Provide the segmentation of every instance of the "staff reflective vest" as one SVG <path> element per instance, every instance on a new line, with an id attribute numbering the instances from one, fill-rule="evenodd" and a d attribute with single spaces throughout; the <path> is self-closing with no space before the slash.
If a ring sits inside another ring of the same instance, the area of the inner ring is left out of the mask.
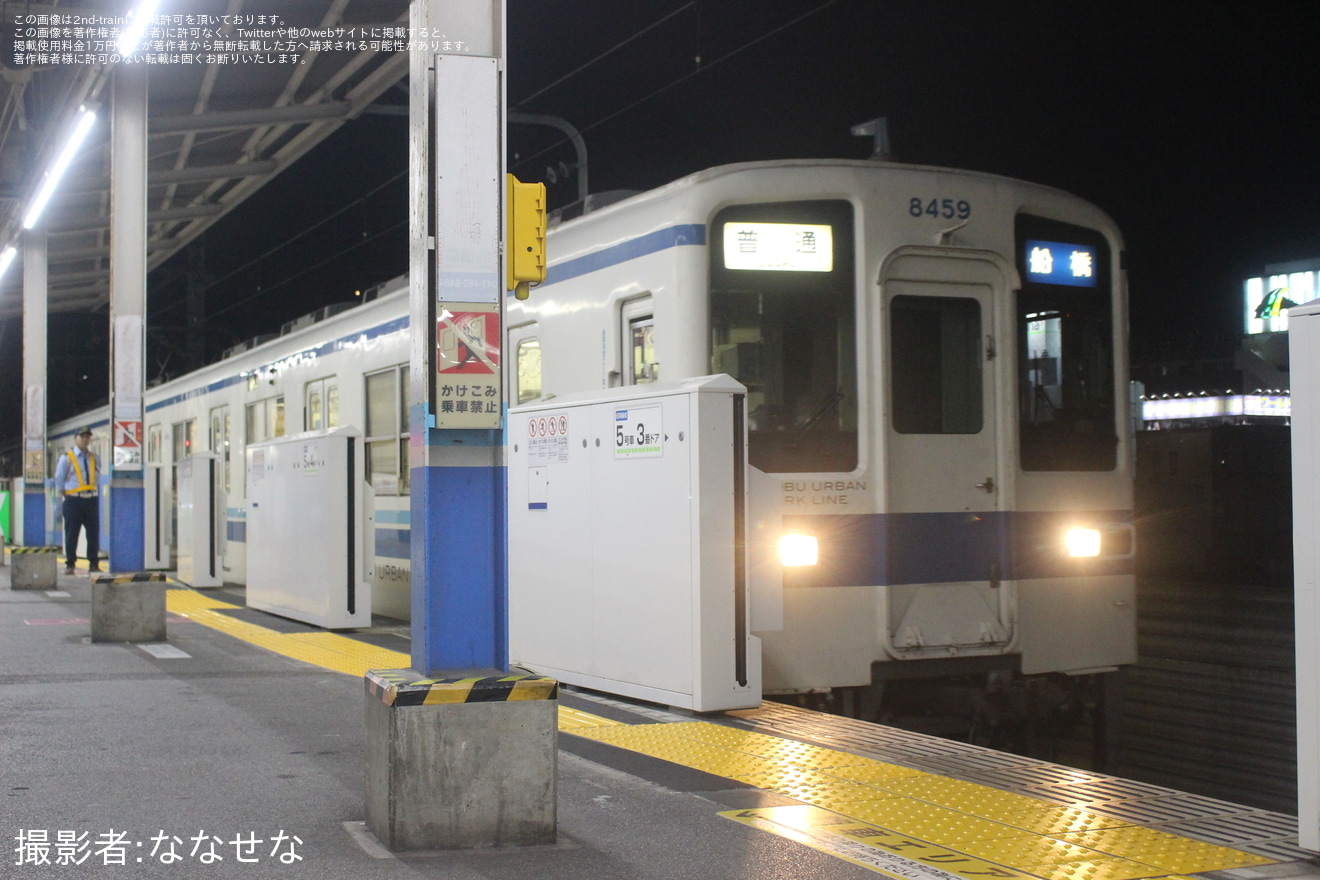
<path id="1" fill-rule="evenodd" d="M 87 491 L 96 491 L 95 481 L 96 477 L 96 466 L 95 457 L 89 450 L 87 454 L 89 461 L 89 475 L 84 475 L 73 450 L 68 450 L 67 455 L 74 472 L 81 484 L 76 487 L 65 491 L 69 493 L 75 493 Z"/>

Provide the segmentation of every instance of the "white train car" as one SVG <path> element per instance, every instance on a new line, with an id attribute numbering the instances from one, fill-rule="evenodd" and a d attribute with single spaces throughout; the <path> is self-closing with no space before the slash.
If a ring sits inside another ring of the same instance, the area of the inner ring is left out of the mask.
<path id="1" fill-rule="evenodd" d="M 409 616 L 409 510 L 407 457 L 408 315 L 407 278 L 399 278 L 367 293 L 368 301 L 340 312 L 331 307 L 291 323 L 279 337 L 232 351 L 225 359 L 147 391 L 145 398 L 145 462 L 162 466 L 172 488 L 177 482 L 176 465 L 194 451 L 214 453 L 219 459 L 219 480 L 225 493 L 224 553 L 220 568 L 224 582 L 247 584 L 247 488 L 243 449 L 251 442 L 351 425 L 364 433 L 368 478 L 373 485 L 376 563 L 372 583 L 374 613 L 405 619 Z M 103 458 L 109 451 L 108 409 L 104 407 L 51 426 L 48 438 L 51 459 L 72 445 L 72 434 L 80 424 L 91 424 Z M 289 548 L 290 553 L 318 553 L 318 547 Z M 102 516 L 103 534 L 109 518 Z"/>
<path id="2" fill-rule="evenodd" d="M 986 174 L 870 161 L 802 160 L 720 166 L 608 205 L 550 229 L 548 278 L 524 303 L 508 300 L 505 358 L 509 403 L 598 388 L 727 372 L 747 387 L 750 463 L 773 478 L 780 528 L 815 550 L 815 563 L 785 567 L 784 629 L 761 634 L 768 693 L 868 687 L 880 680 L 993 671 L 1088 673 L 1134 662 L 1133 453 L 1127 393 L 1126 286 L 1119 230 L 1097 207 L 1054 189 Z M 374 610 L 397 617 L 408 615 L 407 292 L 401 278 L 375 299 L 147 392 L 148 459 L 169 468 L 190 450 L 213 450 L 222 460 L 229 494 L 225 580 L 246 582 L 243 446 L 270 436 L 351 424 L 364 431 L 376 504 Z M 61 450 L 78 423 L 107 424 L 104 410 L 51 427 L 52 449 Z"/>
<path id="3" fill-rule="evenodd" d="M 600 209 L 551 231 L 547 282 L 507 310 L 507 349 L 515 399 L 724 372 L 748 387 L 749 462 L 776 479 L 780 527 L 815 545 L 817 562 L 785 569 L 784 628 L 761 635 L 766 691 L 788 692 L 866 686 L 887 678 L 1016 669 L 1023 673 L 1090 672 L 1135 662 L 1132 432 L 1127 404 L 1126 291 L 1120 232 L 1098 208 L 1057 190 L 985 174 L 865 161 L 800 161 L 740 164 L 711 169 Z"/>

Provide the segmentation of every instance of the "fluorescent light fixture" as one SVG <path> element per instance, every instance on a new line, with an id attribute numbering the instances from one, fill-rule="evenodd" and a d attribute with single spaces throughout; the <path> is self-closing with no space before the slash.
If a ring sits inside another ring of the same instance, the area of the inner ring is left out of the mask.
<path id="1" fill-rule="evenodd" d="M 145 0 L 129 17 L 129 23 L 126 30 L 121 34 L 117 43 L 117 48 L 120 54 L 125 56 L 130 55 L 137 51 L 141 44 L 147 28 L 154 17 L 157 8 L 160 0 Z"/>
<path id="2" fill-rule="evenodd" d="M 0 276 L 2 276 L 13 261 L 16 255 L 16 248 L 12 245 L 8 245 L 0 254 Z"/>
<path id="3" fill-rule="evenodd" d="M 818 543 L 816 537 L 808 535 L 794 534 L 782 535 L 779 541 L 779 551 L 782 564 L 786 567 L 795 567 L 816 565 L 818 561 Z"/>
<path id="4" fill-rule="evenodd" d="M 23 228 L 32 229 L 53 193 L 55 188 L 95 121 L 96 113 L 83 107 L 73 132 L 53 166 L 49 167 L 38 193 L 23 220 Z"/>
<path id="5" fill-rule="evenodd" d="M 1069 557 L 1094 557 L 1099 556 L 1101 547 L 1101 535 L 1099 529 L 1073 528 L 1067 534 L 1065 539 Z"/>

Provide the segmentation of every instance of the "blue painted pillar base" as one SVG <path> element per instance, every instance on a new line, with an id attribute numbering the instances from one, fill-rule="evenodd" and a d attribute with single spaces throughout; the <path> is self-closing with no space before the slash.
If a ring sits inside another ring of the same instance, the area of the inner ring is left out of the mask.
<path id="1" fill-rule="evenodd" d="M 24 489 L 24 502 L 22 542 L 22 546 L 34 547 L 47 545 L 46 524 L 46 495 L 44 489 L 34 490 Z"/>
<path id="2" fill-rule="evenodd" d="M 109 491 L 109 537 L 109 572 L 137 572 L 143 570 L 145 561 L 144 542 L 144 492 L 141 480 L 116 480 L 131 484 L 119 486 L 112 484 Z"/>
<path id="3" fill-rule="evenodd" d="M 414 670 L 428 674 L 443 670 L 478 669 L 508 670 L 506 564 L 505 468 L 489 466 L 425 466 L 412 469 L 411 561 L 412 565 L 412 661 Z"/>

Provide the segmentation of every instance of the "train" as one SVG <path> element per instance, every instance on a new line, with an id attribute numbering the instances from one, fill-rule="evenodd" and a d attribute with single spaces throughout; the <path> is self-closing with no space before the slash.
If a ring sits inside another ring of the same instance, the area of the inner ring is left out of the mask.
<path id="1" fill-rule="evenodd" d="M 955 676 L 1088 676 L 1136 662 L 1133 506 L 1134 437 L 1127 371 L 1127 291 L 1122 234 L 1102 209 L 1058 189 L 991 174 L 876 160 L 827 159 L 743 162 L 696 172 L 649 192 L 595 194 L 547 231 L 548 276 L 526 301 L 507 299 L 502 365 L 508 406 L 557 395 L 723 373 L 746 386 L 748 460 L 765 478 L 781 529 L 814 555 L 811 565 L 785 559 L 783 629 L 761 634 L 766 693 L 878 693 L 887 683 Z M 146 460 L 170 469 L 192 451 L 215 452 L 227 493 L 224 581 L 247 581 L 244 446 L 271 437 L 353 424 L 364 436 L 375 533 L 374 612 L 401 619 L 409 617 L 408 281 L 392 280 L 351 308 L 320 313 L 146 393 Z M 92 423 L 101 452 L 109 452 L 104 408 L 50 426 L 50 462 L 67 446 L 77 425 Z"/>

